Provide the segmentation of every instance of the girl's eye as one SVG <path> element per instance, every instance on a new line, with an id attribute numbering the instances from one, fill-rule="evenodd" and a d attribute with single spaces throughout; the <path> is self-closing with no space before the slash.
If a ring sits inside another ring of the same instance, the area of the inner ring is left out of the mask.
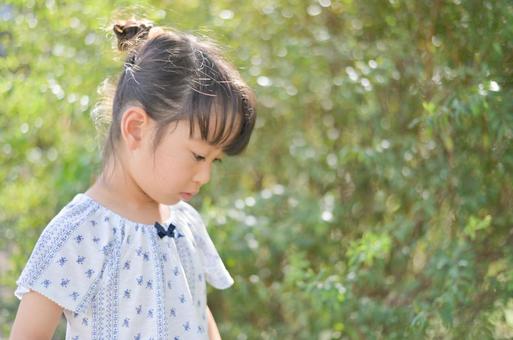
<path id="1" fill-rule="evenodd" d="M 194 157 L 196 160 L 197 161 L 201 161 L 205 160 L 205 157 L 197 154 L 195 153 L 193 153 Z"/>

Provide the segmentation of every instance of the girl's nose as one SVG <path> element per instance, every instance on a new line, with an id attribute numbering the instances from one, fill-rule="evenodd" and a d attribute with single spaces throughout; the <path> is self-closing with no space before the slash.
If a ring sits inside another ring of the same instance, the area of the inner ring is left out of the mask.
<path id="1" fill-rule="evenodd" d="M 196 182 L 200 184 L 201 185 L 203 185 L 209 182 L 210 178 L 211 170 L 211 163 L 209 162 L 203 162 L 205 163 L 201 165 L 195 175 L 194 180 Z"/>

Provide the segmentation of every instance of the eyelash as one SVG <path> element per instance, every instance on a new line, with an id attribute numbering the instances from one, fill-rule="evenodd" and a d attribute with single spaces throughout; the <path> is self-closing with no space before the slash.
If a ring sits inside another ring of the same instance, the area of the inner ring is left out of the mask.
<path id="1" fill-rule="evenodd" d="M 200 155 L 193 152 L 193 155 L 196 161 L 201 162 L 199 161 L 204 161 L 206 158 L 205 157 Z M 217 162 L 219 163 L 223 160 L 217 158 L 213 160 L 215 161 L 213 162 Z"/>
<path id="2" fill-rule="evenodd" d="M 197 154 L 195 153 L 193 153 L 194 157 L 196 161 L 204 161 L 205 159 L 205 157 Z"/>

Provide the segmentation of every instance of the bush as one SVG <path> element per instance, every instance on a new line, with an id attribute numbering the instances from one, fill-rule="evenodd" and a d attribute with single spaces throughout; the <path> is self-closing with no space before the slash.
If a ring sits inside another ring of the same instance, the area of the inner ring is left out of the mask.
<path id="1" fill-rule="evenodd" d="M 209 35 L 220 41 L 256 92 L 259 102 L 259 118 L 252 143 L 244 156 L 225 161 L 195 205 L 201 209 L 217 246 L 237 283 L 227 292 L 210 291 L 209 303 L 226 339 L 320 339 L 513 338 L 513 270 L 511 221 L 513 208 L 512 95 L 513 5 L 507 1 L 352 1 L 280 2 L 175 2 L 171 10 L 167 1 L 154 1 L 143 9 L 154 22 Z M 83 4 L 33 3 L 28 6 L 16 3 L 0 5 L 0 91 L 4 105 L 0 108 L 0 179 L 3 184 L 0 190 L 0 243 L 12 266 L 2 277 L 3 330 L 7 333 L 18 302 L 11 298 L 15 280 L 28 257 L 39 234 L 52 215 L 78 191 L 83 191 L 91 182 L 99 163 L 98 141 L 89 115 L 98 99 L 95 90 L 102 80 L 119 72 L 121 61 L 112 61 L 111 45 L 101 28 L 108 25 L 114 5 L 94 0 Z"/>

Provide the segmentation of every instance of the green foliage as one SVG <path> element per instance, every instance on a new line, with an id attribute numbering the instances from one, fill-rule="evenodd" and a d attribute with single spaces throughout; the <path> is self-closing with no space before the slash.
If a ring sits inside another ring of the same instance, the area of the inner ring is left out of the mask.
<path id="1" fill-rule="evenodd" d="M 111 35 L 105 33 L 115 10 L 127 6 L 157 23 L 214 37 L 258 94 L 259 116 L 254 138 L 244 156 L 224 161 L 195 205 L 201 208 L 216 244 L 237 284 L 227 291 L 210 291 L 209 303 L 226 339 L 435 339 L 443 338 L 500 339 L 513 338 L 513 260 L 511 224 L 513 217 L 513 84 L 513 4 L 508 1 L 346 0 L 292 1 L 163 1 L 123 2 L 12 1 L 0 5 L 0 175 L 0 247 L 9 258 L 10 270 L 2 274 L 2 331 L 7 333 L 18 303 L 11 297 L 15 282 L 42 228 L 67 200 L 90 184 L 100 162 L 98 144 L 90 114 L 99 98 L 95 91 L 105 77 L 117 77 L 122 61 L 111 51 Z"/>

